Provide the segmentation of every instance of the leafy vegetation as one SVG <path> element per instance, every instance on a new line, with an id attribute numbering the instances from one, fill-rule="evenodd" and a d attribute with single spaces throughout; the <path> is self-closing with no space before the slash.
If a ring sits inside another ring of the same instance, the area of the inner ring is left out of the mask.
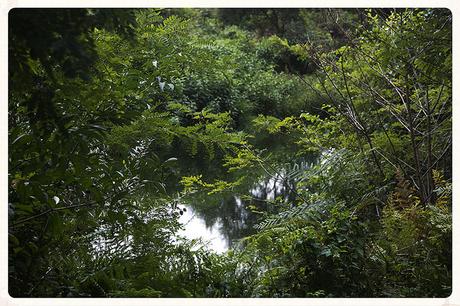
<path id="1" fill-rule="evenodd" d="M 15 297 L 445 297 L 451 294 L 452 282 L 452 14 L 446 9 L 351 10 L 331 9 L 14 9 L 9 14 L 8 188 L 9 293 Z M 187 228 L 179 218 L 191 207 L 198 214 L 222 222 L 232 246 L 224 253 L 213 252 L 201 239 L 188 239 L 180 232 Z"/>

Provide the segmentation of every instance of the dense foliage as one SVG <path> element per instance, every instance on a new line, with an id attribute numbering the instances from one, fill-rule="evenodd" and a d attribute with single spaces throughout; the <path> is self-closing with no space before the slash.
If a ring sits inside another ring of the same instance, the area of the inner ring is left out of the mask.
<path id="1" fill-rule="evenodd" d="M 123 10 L 89 9 L 13 9 L 9 15 L 8 188 L 9 294 L 20 297 L 447 297 L 452 288 L 452 152 L 452 15 L 445 9 L 357 10 L 293 9 L 154 9 Z M 188 200 L 193 199 L 197 213 L 211 214 L 213 204 L 233 192 L 250 199 L 247 189 L 257 178 L 281 185 L 280 191 L 273 187 L 274 195 L 248 206 L 250 230 L 233 229 L 231 249 L 221 255 L 210 250 L 199 240 L 188 240 L 177 233 L 185 226 L 178 221 Z"/>

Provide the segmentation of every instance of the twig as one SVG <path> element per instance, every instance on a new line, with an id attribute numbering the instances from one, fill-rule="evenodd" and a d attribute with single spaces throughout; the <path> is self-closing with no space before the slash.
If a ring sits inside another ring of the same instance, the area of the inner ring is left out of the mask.
<path id="1" fill-rule="evenodd" d="M 26 222 L 40 217 L 44 215 L 46 215 L 52 212 L 59 211 L 67 209 L 77 208 L 82 207 L 95 205 L 95 203 L 87 203 L 83 204 L 79 204 L 62 207 L 56 208 L 52 208 L 45 211 L 36 215 L 19 220 L 16 222 L 8 226 L 10 227 L 14 227 L 21 224 Z"/>

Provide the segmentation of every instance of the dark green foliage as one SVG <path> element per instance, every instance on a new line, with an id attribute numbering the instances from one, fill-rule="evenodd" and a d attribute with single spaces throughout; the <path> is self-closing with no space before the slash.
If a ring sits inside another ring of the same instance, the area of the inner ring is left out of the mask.
<path id="1" fill-rule="evenodd" d="M 350 9 L 266 9 L 14 9 L 9 13 L 8 190 L 8 292 L 15 297 L 447 297 L 452 289 L 452 36 L 452 15 L 445 9 L 354 10 Z M 199 240 L 188 240 L 178 234 L 184 227 L 178 220 L 190 204 L 198 215 L 205 215 L 209 225 L 219 219 L 233 247 L 222 255 L 212 252 Z M 259 184 L 265 186 L 256 192 L 250 190 Z"/>

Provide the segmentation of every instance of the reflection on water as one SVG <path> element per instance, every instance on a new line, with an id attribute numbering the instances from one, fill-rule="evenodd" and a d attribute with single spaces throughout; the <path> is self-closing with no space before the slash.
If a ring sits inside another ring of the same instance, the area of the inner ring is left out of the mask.
<path id="1" fill-rule="evenodd" d="M 194 239 L 201 238 L 203 242 L 207 243 L 208 248 L 218 253 L 224 252 L 230 248 L 235 241 L 244 237 L 251 235 L 255 232 L 254 226 L 261 221 L 261 215 L 265 212 L 273 213 L 278 211 L 280 205 L 289 205 L 295 200 L 297 179 L 292 174 L 292 167 L 290 168 L 283 168 L 274 175 L 264 175 L 259 178 L 255 177 L 253 183 L 246 187 L 237 194 L 233 194 L 217 198 L 207 198 L 203 201 L 206 205 L 195 202 L 185 205 L 187 211 L 180 217 L 179 222 L 184 225 L 184 229 L 179 233 L 189 239 Z M 306 162 L 297 167 L 297 171 L 302 171 L 311 166 L 312 162 Z M 275 199 L 280 200 L 278 205 L 274 204 Z"/>
<path id="2" fill-rule="evenodd" d="M 228 248 L 228 242 L 222 234 L 221 235 L 219 220 L 216 221 L 212 226 L 208 227 L 204 219 L 198 215 L 196 213 L 191 206 L 185 206 L 186 210 L 179 219 L 179 222 L 184 225 L 184 229 L 179 232 L 179 235 L 183 236 L 189 239 L 202 239 L 206 244 L 209 249 L 213 250 L 218 253 L 224 253 Z"/>

